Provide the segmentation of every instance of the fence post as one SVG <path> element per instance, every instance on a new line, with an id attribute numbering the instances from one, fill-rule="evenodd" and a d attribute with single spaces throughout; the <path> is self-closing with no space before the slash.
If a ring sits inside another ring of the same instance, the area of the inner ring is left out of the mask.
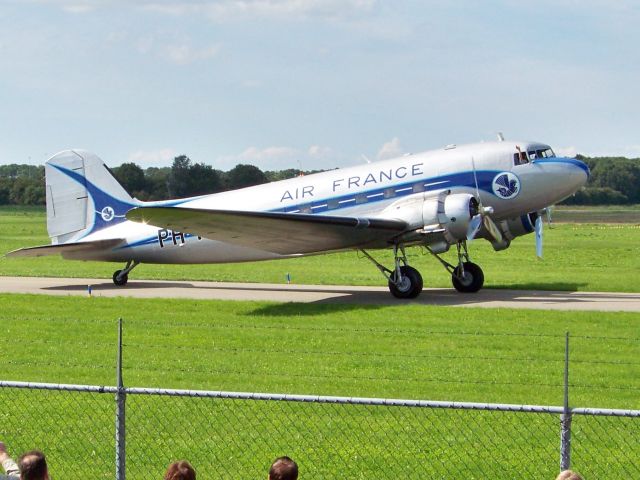
<path id="1" fill-rule="evenodd" d="M 116 402 L 116 456 L 116 480 L 125 480 L 126 476 L 126 430 L 125 415 L 126 395 L 123 383 L 122 374 L 122 318 L 118 318 L 118 342 L 117 365 L 117 392 L 115 396 Z"/>
<path id="2" fill-rule="evenodd" d="M 571 431 L 572 413 L 569 404 L 569 332 L 566 332 L 565 343 L 564 391 L 564 411 L 561 417 L 561 434 L 560 457 L 560 471 L 570 469 L 571 459 Z"/>

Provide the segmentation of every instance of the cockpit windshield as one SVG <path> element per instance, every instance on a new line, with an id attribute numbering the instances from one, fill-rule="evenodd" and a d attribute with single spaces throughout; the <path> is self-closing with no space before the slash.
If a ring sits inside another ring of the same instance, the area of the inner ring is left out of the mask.
<path id="1" fill-rule="evenodd" d="M 537 159 L 546 158 L 551 158 L 556 156 L 552 149 L 549 147 L 542 147 L 538 148 L 531 148 L 526 151 L 524 151 L 517 147 L 517 152 L 513 154 L 514 161 L 514 165 L 520 165 L 524 164 L 529 163 Z"/>

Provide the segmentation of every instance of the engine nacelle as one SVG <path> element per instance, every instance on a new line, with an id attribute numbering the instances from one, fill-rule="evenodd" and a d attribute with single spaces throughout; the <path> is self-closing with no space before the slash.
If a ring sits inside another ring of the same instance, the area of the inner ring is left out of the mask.
<path id="1" fill-rule="evenodd" d="M 531 233 L 535 231 L 535 223 L 539 215 L 537 212 L 533 212 L 517 217 L 504 220 L 499 225 L 504 235 L 507 239 L 512 240 L 517 237 Z"/>
<path id="2" fill-rule="evenodd" d="M 517 237 L 531 233 L 535 231 L 535 223 L 539 215 L 536 211 L 517 217 L 504 220 L 499 223 L 499 227 L 503 234 L 503 240 L 500 242 L 492 242 L 492 245 L 495 251 L 503 250 L 509 247 L 511 241 Z"/>
<path id="3" fill-rule="evenodd" d="M 479 205 L 477 199 L 472 194 L 451 194 L 450 189 L 437 192 L 420 194 L 401 199 L 389 206 L 384 212 L 388 215 L 406 221 L 415 236 L 408 235 L 404 238 L 410 242 L 423 240 L 425 234 L 433 234 L 440 235 L 440 240 L 431 238 L 430 248 L 437 253 L 442 253 L 448 250 L 449 246 L 467 238 L 466 237 L 470 221 L 478 212 Z"/>
<path id="4" fill-rule="evenodd" d="M 445 192 L 435 197 L 425 199 L 423 206 L 423 220 L 426 230 L 438 228 L 442 230 L 444 238 L 451 244 L 466 239 L 468 227 L 471 220 L 478 212 L 478 202 L 474 196 L 470 194 L 451 194 Z"/>

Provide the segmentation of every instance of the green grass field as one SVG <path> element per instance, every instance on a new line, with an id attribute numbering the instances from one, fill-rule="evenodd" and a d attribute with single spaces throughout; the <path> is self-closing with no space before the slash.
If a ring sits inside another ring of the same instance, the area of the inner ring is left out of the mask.
<path id="1" fill-rule="evenodd" d="M 124 379 L 127 386 L 138 386 L 352 396 L 561 405 L 565 330 L 571 332 L 571 406 L 639 408 L 638 314 L 627 313 L 459 309 L 447 307 L 284 304 L 277 303 L 0 295 L 2 335 L 0 365 L 3 379 L 114 385 L 118 316 L 124 317 Z M 336 469 L 352 478 L 391 478 L 391 471 L 405 478 L 447 478 L 453 471 L 468 478 L 512 478 L 515 471 L 552 478 L 557 470 L 558 420 L 557 416 L 362 407 L 159 398 L 128 396 L 128 478 L 160 478 L 163 467 L 173 459 L 185 457 L 201 468 L 198 478 L 260 478 L 272 457 L 285 452 L 299 460 L 308 478 L 341 478 Z M 112 472 L 113 453 L 112 432 L 114 406 L 112 396 L 17 391 L 1 392 L 3 408 L 0 414 L 0 435 L 17 449 L 30 448 L 34 441 L 59 461 L 53 472 L 59 477 Z M 621 462 L 620 451 L 637 432 L 637 422 L 575 418 L 574 445 L 584 453 L 574 456 L 574 465 L 600 479 L 612 472 L 628 472 L 625 462 L 638 460 L 629 451 Z"/>
<path id="2" fill-rule="evenodd" d="M 573 405 L 619 408 L 639 408 L 638 314 L 629 313 L 571 312 L 405 306 L 392 307 L 177 300 L 1 295 L 2 351 L 0 366 L 4 379 L 73 383 L 113 384 L 117 317 L 125 317 L 125 377 L 128 385 L 222 390 L 513 403 L 561 404 L 565 330 L 571 332 L 571 373 Z"/>
<path id="3" fill-rule="evenodd" d="M 470 248 L 473 261 L 481 265 L 485 273 L 485 287 L 490 288 L 541 289 L 554 290 L 639 292 L 640 258 L 637 253 L 640 242 L 640 225 L 629 224 L 558 224 L 552 229 L 545 229 L 545 246 L 544 261 L 536 258 L 533 234 L 519 238 L 505 251 L 495 253 L 487 241 L 473 241 Z M 266 262 L 220 265 L 140 265 L 129 278 L 150 279 L 226 281 L 283 283 L 288 272 L 295 284 L 381 285 L 387 283 L 373 265 L 353 251 L 335 254 Z M 110 277 L 119 264 L 67 261 L 56 256 L 31 259 L 10 259 L 0 256 L 0 275 L 105 278 Z M 0 209 L 0 255 L 18 248 L 50 243 L 46 232 L 46 219 L 42 209 L 5 209 Z M 451 287 L 450 276 L 434 258 L 416 247 L 408 250 L 410 263 L 422 272 L 426 287 Z M 375 256 L 385 264 L 391 264 L 391 251 L 375 252 Z M 451 252 L 445 257 L 455 263 L 455 255 Z M 626 210 L 630 215 L 636 210 Z"/>
<path id="4" fill-rule="evenodd" d="M 57 297 L 0 294 L 0 379 L 27 381 L 114 385 L 118 317 L 124 317 L 124 381 L 131 386 L 550 405 L 562 405 L 565 331 L 571 333 L 570 400 L 571 406 L 640 409 L 640 317 L 635 313 L 575 312 L 499 309 L 465 309 L 411 305 L 381 306 L 115 298 Z M 455 474 L 467 478 L 511 479 L 519 471 L 527 478 L 552 478 L 557 472 L 558 420 L 556 416 L 286 404 L 278 402 L 203 401 L 129 396 L 128 401 L 128 479 L 161 478 L 163 468 L 174 458 L 188 458 L 199 467 L 198 478 L 262 478 L 272 457 L 287 453 L 299 460 L 306 478 L 448 478 Z M 561 224 L 546 232 L 544 261 L 536 260 L 532 236 L 520 238 L 505 252 L 494 253 L 486 242 L 472 242 L 471 255 L 484 268 L 487 287 L 638 292 L 640 227 L 632 224 Z M 113 477 L 113 396 L 0 390 L 0 437 L 19 451 L 40 445 L 56 461 L 51 468 L 55 478 Z M 384 281 L 372 265 L 352 252 L 291 260 L 233 265 L 177 266 L 141 265 L 132 278 L 269 282 L 282 283 L 288 271 L 295 283 L 382 285 Z M 636 419 L 574 419 L 574 465 L 591 479 L 625 475 L 638 463 L 637 452 L 626 447 L 638 433 Z M 0 259 L 0 275 L 110 277 L 116 265 L 88 262 L 72 262 L 50 257 L 30 260 Z M 0 254 L 24 246 L 48 243 L 43 210 L 0 210 Z M 410 262 L 424 273 L 425 286 L 450 286 L 448 275 L 433 259 L 414 248 Z M 389 259 L 389 251 L 377 257 Z"/>

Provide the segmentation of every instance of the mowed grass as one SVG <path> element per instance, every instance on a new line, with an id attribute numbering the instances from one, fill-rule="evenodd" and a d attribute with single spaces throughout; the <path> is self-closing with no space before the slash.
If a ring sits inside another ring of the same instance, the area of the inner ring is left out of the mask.
<path id="1" fill-rule="evenodd" d="M 498 309 L 481 310 L 405 305 L 396 307 L 316 304 L 0 295 L 0 369 L 4 380 L 114 385 L 118 316 L 124 317 L 124 382 L 130 386 L 552 405 L 562 405 L 565 331 L 571 331 L 570 405 L 611 408 L 640 408 L 638 315 L 629 313 L 571 312 Z M 261 478 L 273 457 L 286 453 L 295 457 L 307 478 L 447 478 L 452 474 L 473 478 L 513 479 L 513 471 L 551 478 L 557 473 L 559 422 L 557 415 L 347 406 L 127 396 L 128 479 L 160 478 L 166 465 L 177 458 L 189 458 L 198 468 L 198 478 Z M 40 446 L 51 456 L 53 474 L 61 478 L 113 477 L 113 396 L 3 390 L 0 435 L 18 451 Z M 596 479 L 625 472 L 637 462 L 637 453 L 625 447 L 637 432 L 637 421 L 574 418 L 574 466 Z"/>
<path id="2" fill-rule="evenodd" d="M 572 406 L 640 409 L 639 315 L 631 313 L 571 312 L 498 309 L 464 309 L 399 305 L 395 307 L 315 304 L 0 295 L 0 379 L 9 380 L 114 385 L 118 316 L 125 319 L 124 382 L 131 386 L 552 405 L 562 405 L 565 331 L 571 332 L 570 401 Z M 516 471 L 528 478 L 553 478 L 557 472 L 558 416 L 372 407 L 341 407 L 324 405 L 127 397 L 128 427 L 128 479 L 160 478 L 169 461 L 187 457 L 198 467 L 198 478 L 263 478 L 271 458 L 286 453 L 299 460 L 304 478 L 513 478 Z M 536 261 L 532 236 L 517 239 L 508 251 L 494 253 L 486 242 L 472 242 L 473 259 L 484 267 L 488 287 L 618 291 L 638 291 L 638 227 L 632 225 L 560 225 L 546 232 L 545 261 Z M 113 478 L 113 396 L 8 390 L 3 393 L 0 436 L 18 451 L 40 446 L 49 454 L 54 478 Z M 288 271 L 295 283 L 355 284 L 372 285 L 385 283 L 374 268 L 353 252 L 284 261 L 234 265 L 138 267 L 131 278 L 192 279 L 282 283 Z M 591 478 L 628 475 L 638 460 L 627 439 L 637 436 L 637 421 L 574 418 L 573 466 Z M 56 257 L 30 260 L 0 259 L 0 275 L 110 277 L 116 265 L 65 261 Z M 49 242 L 42 211 L 0 211 L 0 252 Z M 410 261 L 424 274 L 426 286 L 450 286 L 448 275 L 433 259 L 412 249 Z M 388 262 L 391 253 L 377 255 Z"/>
<path id="3" fill-rule="evenodd" d="M 470 243 L 471 259 L 484 269 L 486 288 L 544 289 L 551 290 L 640 292 L 640 257 L 637 252 L 640 241 L 640 225 L 631 223 L 619 224 L 566 224 L 545 228 L 544 261 L 536 258 L 533 234 L 517 238 L 507 250 L 495 253 L 488 242 L 480 240 Z M 294 284 L 382 285 L 387 283 L 372 264 L 354 251 L 294 259 L 252 263 L 205 265 L 141 265 L 130 275 L 132 279 L 202 280 L 232 282 L 284 283 L 288 273 Z M 0 256 L 0 275 L 107 278 L 122 265 L 109 263 L 68 261 L 57 256 L 32 259 L 10 259 Z M 42 209 L 15 209 L 1 208 L 0 213 L 0 255 L 21 247 L 48 244 L 49 240 L 46 231 L 46 217 Z M 450 276 L 433 257 L 420 248 L 412 248 L 408 250 L 410 263 L 421 271 L 426 287 L 451 287 Z M 374 254 L 383 264 L 390 265 L 392 261 L 391 251 L 379 251 Z M 450 252 L 444 256 L 449 262 L 456 263 L 455 253 Z M 626 218 L 634 215 L 635 209 L 626 209 Z M 614 217 L 620 213 L 616 209 Z"/>
<path id="4" fill-rule="evenodd" d="M 127 385 L 134 386 L 441 400 L 561 405 L 565 332 L 571 332 L 571 405 L 617 408 L 640 408 L 640 354 L 639 315 L 632 313 L 572 312 L 497 309 L 489 310 L 458 309 L 445 307 L 288 304 L 252 302 L 196 301 L 160 299 L 100 298 L 0 295 L 2 336 L 0 370 L 5 380 L 114 385 L 118 317 L 125 318 L 124 377 Z"/>

